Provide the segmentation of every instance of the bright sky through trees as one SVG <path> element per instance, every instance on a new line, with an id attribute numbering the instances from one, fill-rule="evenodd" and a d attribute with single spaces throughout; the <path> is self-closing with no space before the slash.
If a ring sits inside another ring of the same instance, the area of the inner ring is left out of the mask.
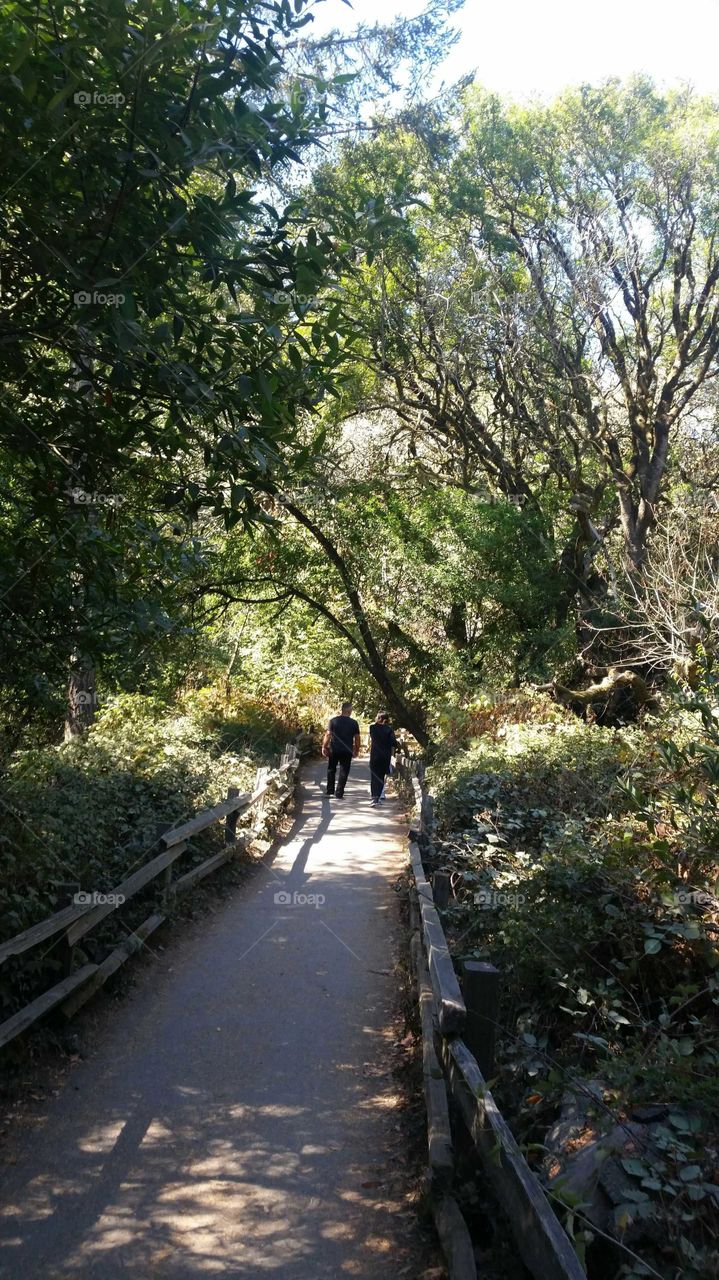
<path id="1" fill-rule="evenodd" d="M 567 85 L 645 71 L 659 82 L 669 85 L 687 81 L 703 92 L 719 91 L 716 50 L 719 45 L 719 0 L 686 0 L 679 6 L 672 0 L 605 0 L 600 4 L 577 0 L 514 0 L 510 6 L 490 4 L 482 0 L 466 0 L 465 9 L 455 20 L 463 35 L 443 70 L 449 80 L 476 69 L 478 80 L 487 88 L 520 97 L 536 91 L 551 95 Z M 352 10 L 339 0 L 327 0 L 325 13 L 318 13 L 315 31 L 331 26 L 349 28 L 357 21 L 387 21 L 400 14 L 412 15 L 422 10 L 422 0 L 355 0 Z"/>

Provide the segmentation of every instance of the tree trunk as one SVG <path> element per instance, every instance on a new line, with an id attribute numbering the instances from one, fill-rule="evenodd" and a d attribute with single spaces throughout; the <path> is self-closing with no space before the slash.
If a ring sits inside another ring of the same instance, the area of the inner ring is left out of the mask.
<path id="1" fill-rule="evenodd" d="M 646 530 L 640 526 L 636 509 L 630 493 L 625 487 L 619 487 L 617 492 L 619 501 L 620 519 L 623 537 L 625 565 L 629 574 L 633 576 L 641 572 L 645 556 L 646 546 Z"/>
<path id="2" fill-rule="evenodd" d="M 396 727 L 407 729 L 425 749 L 431 744 L 424 717 L 420 711 L 412 707 L 395 691 L 388 673 L 384 670 L 382 684 L 374 673 L 374 677 L 386 698 L 388 710 L 392 712 L 397 721 Z"/>
<path id="3" fill-rule="evenodd" d="M 89 726 L 93 723 L 97 704 L 94 667 L 88 659 L 78 658 L 73 663 L 68 680 L 67 707 L 64 736 L 66 742 L 83 735 Z"/>
<path id="4" fill-rule="evenodd" d="M 318 525 L 300 508 L 286 498 L 281 501 L 285 508 L 316 540 L 338 572 L 353 614 L 362 645 L 350 636 L 351 641 L 367 669 L 377 683 L 387 702 L 387 706 L 400 721 L 400 725 L 407 728 L 424 748 L 430 744 L 423 713 L 408 703 L 396 689 L 378 648 L 358 591 L 346 563 L 333 543 Z M 313 602 L 335 625 L 336 621 L 326 607 Z M 295 587 L 295 594 L 300 594 Z"/>
<path id="5" fill-rule="evenodd" d="M 453 601 L 448 614 L 443 623 L 445 634 L 455 650 L 460 653 L 465 652 L 469 647 L 467 631 L 467 619 L 466 606 L 464 602 Z"/>

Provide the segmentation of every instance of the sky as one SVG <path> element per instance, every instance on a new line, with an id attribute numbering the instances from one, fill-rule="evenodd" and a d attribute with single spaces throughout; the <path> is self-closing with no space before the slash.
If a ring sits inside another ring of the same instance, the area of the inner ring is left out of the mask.
<path id="1" fill-rule="evenodd" d="M 699 92 L 719 93 L 719 0 L 564 0 L 465 0 L 464 11 L 453 19 L 463 34 L 443 69 L 443 78 L 450 81 L 475 70 L 477 80 L 489 89 L 522 98 L 537 92 L 550 97 L 568 85 L 646 71 L 663 87 L 690 82 Z M 340 0 L 326 0 L 312 33 L 335 26 L 350 30 L 358 18 L 372 22 L 421 12 L 424 0 L 353 0 L 352 11 Z"/>

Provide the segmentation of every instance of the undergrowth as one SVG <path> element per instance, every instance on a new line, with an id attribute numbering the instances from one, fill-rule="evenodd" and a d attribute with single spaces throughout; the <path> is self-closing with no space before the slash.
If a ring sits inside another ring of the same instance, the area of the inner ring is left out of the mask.
<path id="1" fill-rule="evenodd" d="M 706 1277 L 717 1264 L 719 1066 L 716 885 L 719 826 L 715 796 L 719 770 L 719 735 L 708 699 L 673 706 L 665 718 L 619 729 L 604 729 L 575 720 L 534 694 L 518 716 L 516 703 L 486 709 L 479 739 L 437 760 L 427 778 L 437 801 L 437 849 L 443 865 L 452 869 L 454 893 L 445 920 L 456 958 L 490 959 L 503 974 L 495 1093 L 535 1166 L 548 1181 L 556 1170 L 546 1148 L 546 1134 L 573 1088 L 600 1098 L 581 1141 L 585 1144 L 653 1107 L 648 1143 L 621 1162 L 624 1182 L 608 1232 L 644 1261 L 617 1249 L 595 1274 Z M 554 1189 L 567 1206 L 567 1221 L 581 1255 L 597 1251 L 596 1215 L 584 1188 L 579 1195 L 569 1180 Z"/>
<path id="2" fill-rule="evenodd" d="M 207 686 L 170 703 L 136 694 L 123 694 L 107 701 L 86 736 L 63 743 L 16 752 L 0 783 L 4 821 L 0 837 L 0 941 L 11 938 L 69 903 L 76 891 L 106 893 L 158 852 L 157 833 L 224 799 L 230 786 L 250 790 L 258 767 L 275 764 L 284 745 L 300 726 L 300 716 L 288 699 L 251 698 L 232 686 Z M 64 960 L 55 939 L 5 963 L 0 971 L 0 1021 L 62 976 Z M 101 958 L 118 927 L 129 931 L 147 912 L 158 887 L 154 883 L 89 934 L 76 951 L 75 963 Z M 218 825 L 197 836 L 183 859 L 183 870 L 208 855 L 223 837 Z"/>

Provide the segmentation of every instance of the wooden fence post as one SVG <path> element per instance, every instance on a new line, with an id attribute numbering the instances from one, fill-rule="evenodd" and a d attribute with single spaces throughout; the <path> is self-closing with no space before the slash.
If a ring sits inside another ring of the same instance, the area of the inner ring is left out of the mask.
<path id="1" fill-rule="evenodd" d="M 427 842 L 431 844 L 432 840 L 434 827 L 434 812 L 433 799 L 426 789 L 423 781 L 422 790 L 421 813 L 421 826 Z"/>
<path id="2" fill-rule="evenodd" d="M 165 909 L 169 906 L 172 895 L 172 888 L 173 866 L 171 862 L 165 870 L 163 876 L 162 902 Z M 167 830 L 167 824 L 164 822 L 155 824 L 152 845 L 153 850 L 162 851 L 165 847 L 162 838 Z"/>
<path id="3" fill-rule="evenodd" d="M 485 1080 L 490 1080 L 494 1073 L 494 1062 L 499 1001 L 499 987 L 500 971 L 490 963 L 467 960 L 462 963 L 463 975 L 462 991 L 467 1009 L 467 1019 L 464 1039 L 474 1057 Z"/>
<path id="4" fill-rule="evenodd" d="M 225 845 L 233 845 L 237 839 L 236 831 L 239 813 L 236 811 L 227 815 L 225 826 Z M 230 786 L 227 792 L 227 799 L 229 800 L 240 794 L 239 788 Z"/>
<path id="5" fill-rule="evenodd" d="M 450 879 L 450 873 L 446 871 L 440 870 L 434 872 L 433 879 L 433 893 L 435 904 L 439 909 L 444 909 L 448 906 L 451 886 Z"/>
<path id="6" fill-rule="evenodd" d="M 55 902 L 55 910 L 58 911 L 65 907 L 74 904 L 75 896 L 80 890 L 81 886 L 76 882 L 64 882 L 57 886 L 57 892 Z M 63 977 L 68 977 L 72 971 L 73 949 L 69 942 L 66 934 L 61 937 L 56 945 L 56 950 L 61 961 Z"/>
<path id="7" fill-rule="evenodd" d="M 263 796 L 257 803 L 255 810 L 255 818 L 251 825 L 253 830 L 261 827 L 264 818 L 265 808 L 265 797 Z M 266 785 L 269 769 L 266 767 L 260 767 L 257 769 L 253 791 L 257 792 Z"/>

